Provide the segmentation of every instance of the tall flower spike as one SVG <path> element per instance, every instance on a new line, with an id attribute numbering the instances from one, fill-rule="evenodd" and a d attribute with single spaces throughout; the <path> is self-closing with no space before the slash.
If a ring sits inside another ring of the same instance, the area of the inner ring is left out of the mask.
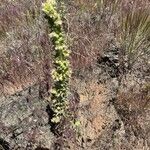
<path id="1" fill-rule="evenodd" d="M 52 39 L 55 50 L 53 65 L 54 65 L 54 69 L 52 71 L 52 78 L 54 82 L 54 84 L 51 90 L 51 101 L 52 105 L 51 106 L 54 112 L 54 115 L 51 121 L 55 123 L 59 123 L 61 120 L 66 114 L 67 109 L 68 105 L 68 95 L 69 85 L 68 87 L 70 77 L 71 75 L 71 71 L 69 59 L 68 59 L 70 55 L 70 51 L 69 51 L 65 41 L 65 36 L 62 29 L 62 23 L 61 16 L 57 10 L 57 4 L 55 0 L 47 0 L 43 5 L 43 9 L 42 9 L 46 17 L 45 17 L 48 21 L 50 29 L 51 29 L 51 32 L 48 37 Z"/>

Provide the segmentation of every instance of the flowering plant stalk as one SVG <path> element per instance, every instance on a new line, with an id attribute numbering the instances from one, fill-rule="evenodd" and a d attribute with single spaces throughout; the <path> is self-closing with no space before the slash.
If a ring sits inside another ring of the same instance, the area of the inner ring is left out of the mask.
<path id="1" fill-rule="evenodd" d="M 54 47 L 55 51 L 53 57 L 54 58 L 53 63 L 54 67 L 52 71 L 52 78 L 54 82 L 54 85 L 52 86 L 51 93 L 51 99 L 52 105 L 51 105 L 54 112 L 54 115 L 51 121 L 55 123 L 59 123 L 64 116 L 66 115 L 66 111 L 68 107 L 68 99 L 69 85 L 69 81 L 71 74 L 70 62 L 69 60 L 70 52 L 68 49 L 65 39 L 65 35 L 63 31 L 61 16 L 57 10 L 57 4 L 55 0 L 47 0 L 43 5 L 43 9 L 42 9 L 45 15 L 45 17 L 48 21 L 49 27 L 51 31 L 51 32 L 49 35 L 49 36 L 52 40 Z"/>

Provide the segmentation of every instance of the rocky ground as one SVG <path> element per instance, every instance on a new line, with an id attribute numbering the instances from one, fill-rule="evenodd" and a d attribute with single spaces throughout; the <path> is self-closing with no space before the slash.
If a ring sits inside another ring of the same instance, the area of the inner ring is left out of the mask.
<path id="1" fill-rule="evenodd" d="M 124 87 L 119 85 L 117 77 L 113 77 L 107 74 L 105 69 L 110 70 L 106 67 L 95 67 L 95 69 L 82 72 L 72 79 L 71 85 L 73 90 L 78 94 L 80 102 L 79 103 L 79 108 L 77 114 L 80 124 L 79 130 L 80 134 L 78 140 L 80 147 L 69 146 L 71 150 L 81 149 L 82 150 L 118 150 L 122 149 L 129 150 L 150 150 L 150 122 L 149 91 L 145 89 L 138 95 L 136 91 L 138 87 L 132 76 L 127 75 L 127 81 L 133 81 L 126 83 L 126 91 L 124 91 Z M 53 142 L 55 137 L 51 130 L 51 126 L 49 122 L 50 113 L 48 107 L 48 102 L 39 96 L 39 85 L 32 85 L 32 86 L 22 91 L 14 93 L 13 95 L 9 95 L 1 96 L 0 105 L 0 149 L 5 150 L 17 150 L 49 149 L 53 149 Z M 134 85 L 133 93 L 129 91 Z"/>
<path id="2" fill-rule="evenodd" d="M 131 54 L 125 51 L 117 40 L 120 35 L 120 24 L 118 19 L 120 16 L 120 7 L 114 14 L 110 11 L 115 7 L 110 4 L 111 1 L 105 1 L 104 8 L 97 5 L 94 0 L 75 0 L 73 1 L 66 1 L 64 24 L 64 28 L 72 54 L 71 59 L 73 74 L 70 85 L 71 93 L 70 101 L 72 105 L 71 113 L 75 115 L 80 123 L 78 123 L 76 142 L 74 143 L 70 140 L 73 135 L 70 131 L 64 130 L 69 138 L 67 144 L 61 150 L 150 150 L 150 69 L 149 52 L 145 47 L 145 43 L 149 45 L 149 36 L 146 41 L 142 41 L 138 44 L 144 43 L 132 56 L 135 60 L 131 68 L 128 58 Z M 51 53 L 53 53 L 53 46 L 49 39 L 47 25 L 44 19 L 41 7 L 43 0 L 38 0 L 34 1 L 28 0 L 16 0 L 14 1 L 2 0 L 2 5 L 0 15 L 0 55 L 1 53 L 0 62 L 0 150 L 57 150 L 54 143 L 58 140 L 50 121 L 52 114 L 47 98 L 45 82 L 50 81 L 51 59 Z M 120 1 L 125 3 L 122 14 L 125 14 L 130 5 L 134 4 L 132 0 Z M 140 8 L 147 6 L 148 0 L 134 0 Z M 131 37 L 135 34 L 135 30 L 131 31 Z M 132 23 L 130 27 L 135 27 Z M 147 53 L 142 52 L 145 49 Z M 135 42 L 131 42 L 131 46 Z M 135 21 L 140 20 L 136 18 Z M 122 42 L 124 46 L 125 41 Z M 130 37 L 127 41 L 130 41 Z M 138 50 L 140 55 L 138 56 Z"/>

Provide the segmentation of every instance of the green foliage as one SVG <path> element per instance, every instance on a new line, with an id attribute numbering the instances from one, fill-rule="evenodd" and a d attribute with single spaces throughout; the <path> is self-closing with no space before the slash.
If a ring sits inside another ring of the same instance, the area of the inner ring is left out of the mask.
<path id="1" fill-rule="evenodd" d="M 60 122 L 61 118 L 66 115 L 66 112 L 68 104 L 68 100 L 67 100 L 69 88 L 68 87 L 69 79 L 71 74 L 70 63 L 68 59 L 70 54 L 65 41 L 65 36 L 62 29 L 62 22 L 60 14 L 57 11 L 57 4 L 55 0 L 50 0 L 52 1 L 46 0 L 48 1 L 43 4 L 43 11 L 45 14 L 48 21 L 50 30 L 52 31 L 49 35 L 50 38 L 52 39 L 55 50 L 54 59 L 53 65 L 54 63 L 54 68 L 52 71 L 52 78 L 54 82 L 54 84 L 51 91 L 51 94 L 52 108 L 55 114 L 51 121 L 55 123 L 56 123 Z"/>

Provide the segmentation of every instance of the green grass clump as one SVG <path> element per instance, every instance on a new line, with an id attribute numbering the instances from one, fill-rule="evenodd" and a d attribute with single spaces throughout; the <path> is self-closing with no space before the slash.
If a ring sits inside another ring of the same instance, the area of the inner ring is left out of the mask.
<path id="1" fill-rule="evenodd" d="M 127 55 L 128 68 L 131 69 L 137 60 L 139 58 L 146 54 L 147 56 L 150 51 L 150 41 L 149 43 L 150 35 L 150 11 L 149 7 L 147 7 L 137 8 L 133 6 L 133 8 L 126 13 L 123 13 L 122 17 L 121 18 L 121 29 L 122 31 L 120 39 L 122 44 L 123 49 L 125 50 L 125 54 Z"/>

